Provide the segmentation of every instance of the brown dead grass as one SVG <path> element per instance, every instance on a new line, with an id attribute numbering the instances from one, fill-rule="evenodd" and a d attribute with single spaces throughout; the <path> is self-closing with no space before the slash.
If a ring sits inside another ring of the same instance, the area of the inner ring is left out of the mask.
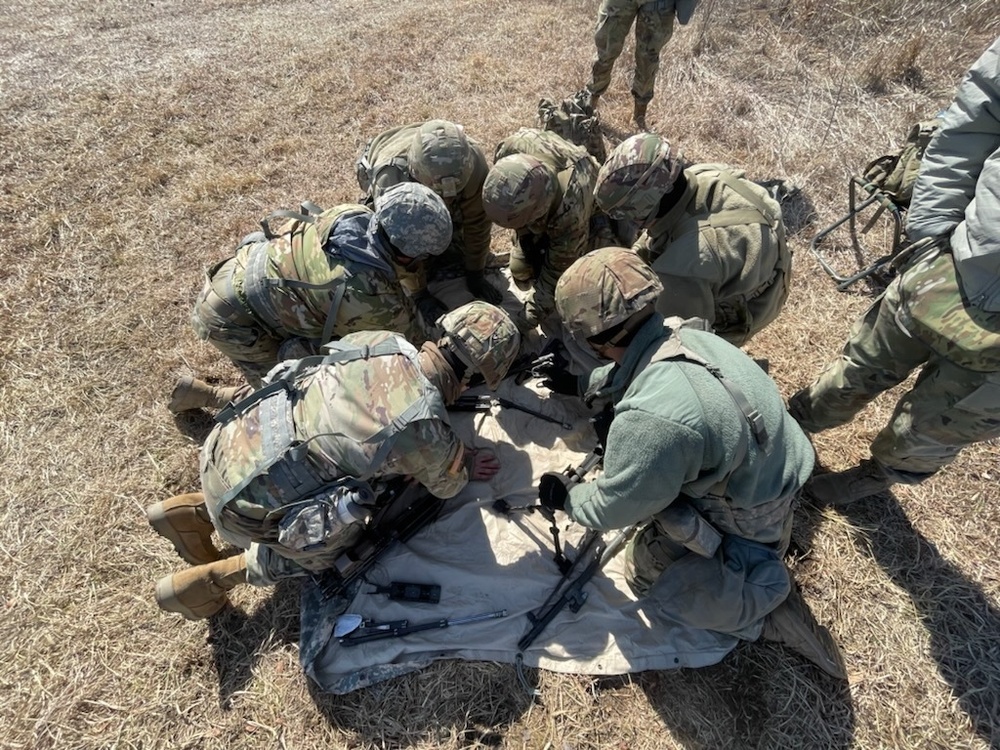
<path id="1" fill-rule="evenodd" d="M 193 338 L 186 321 L 204 266 L 223 256 L 263 213 L 307 197 L 326 205 L 356 197 L 352 161 L 363 140 L 389 125 L 436 116 L 462 122 L 487 148 L 521 125 L 532 124 L 539 96 L 570 94 L 586 77 L 596 3 L 581 0 L 282 3 L 247 0 L 149 3 L 7 0 L 0 25 L 0 332 L 0 748 L 351 748 L 980 747 L 1000 745 L 1000 560 L 997 444 L 978 445 L 932 481 L 846 514 L 802 512 L 796 535 L 796 571 L 810 605 L 840 641 L 853 678 L 843 690 L 776 646 L 748 644 L 713 668 L 600 679 L 539 673 L 543 703 L 532 704 L 505 665 L 450 663 L 340 698 L 314 694 L 298 667 L 295 587 L 239 592 L 238 607 L 207 626 L 163 616 L 152 601 L 152 581 L 178 566 L 171 550 L 145 526 L 145 505 L 196 485 L 196 447 L 209 426 L 197 417 L 173 420 L 163 406 L 175 376 L 195 372 L 228 382 L 236 373 Z M 849 324 L 871 300 L 862 290 L 839 295 L 807 253 L 809 238 L 844 209 L 847 174 L 901 141 L 909 124 L 946 104 L 961 73 L 999 32 L 997 0 L 953 4 L 926 0 L 704 0 L 696 18 L 668 46 L 650 121 L 695 159 L 733 162 L 758 179 L 786 177 L 804 189 L 793 210 L 797 276 L 788 310 L 751 348 L 766 358 L 785 394 L 807 382 L 840 346 Z M 839 469 L 860 459 L 894 403 L 890 393 L 848 426 L 819 436 L 815 443 L 825 465 Z M 602 107 L 611 140 L 630 135 L 627 68 L 622 64 Z"/>

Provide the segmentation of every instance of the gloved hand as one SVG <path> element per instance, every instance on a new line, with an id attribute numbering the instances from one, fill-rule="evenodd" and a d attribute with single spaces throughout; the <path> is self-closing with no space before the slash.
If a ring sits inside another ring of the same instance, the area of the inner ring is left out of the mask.
<path id="1" fill-rule="evenodd" d="M 542 507 L 550 512 L 558 511 L 564 511 L 570 488 L 572 484 L 568 477 L 561 473 L 547 472 L 541 476 L 539 486 L 539 499 Z"/>
<path id="2" fill-rule="evenodd" d="M 483 271 L 467 271 L 465 276 L 467 288 L 476 298 L 497 306 L 502 300 L 502 294 L 486 280 L 485 275 Z"/>
<path id="3" fill-rule="evenodd" d="M 424 289 L 413 296 L 413 301 L 425 323 L 429 327 L 434 326 L 438 318 L 445 314 L 448 311 L 446 306 L 439 300 Z"/>
<path id="4" fill-rule="evenodd" d="M 536 366 L 532 371 L 536 376 L 542 378 L 541 385 L 556 393 L 576 396 L 580 395 L 579 378 L 567 370 L 568 363 L 565 359 L 557 355 L 550 360 Z"/>

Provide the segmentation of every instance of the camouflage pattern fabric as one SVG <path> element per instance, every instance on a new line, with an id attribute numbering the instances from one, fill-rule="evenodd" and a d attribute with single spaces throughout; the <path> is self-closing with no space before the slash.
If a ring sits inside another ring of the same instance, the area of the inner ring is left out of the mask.
<path id="1" fill-rule="evenodd" d="M 640 102 L 648 102 L 653 98 L 655 81 L 659 66 L 661 50 L 672 36 L 675 13 L 675 0 L 603 0 L 599 10 L 595 38 L 596 52 L 592 66 L 591 80 L 586 86 L 593 94 L 602 94 L 610 84 L 613 66 L 622 51 L 631 27 L 635 23 L 635 68 L 631 90 L 634 98 Z"/>
<path id="2" fill-rule="evenodd" d="M 452 219 L 453 229 L 452 243 L 444 254 L 424 261 L 412 271 L 400 275 L 404 286 L 412 292 L 423 291 L 427 285 L 426 270 L 456 265 L 469 271 L 481 271 L 485 268 L 490 248 L 491 225 L 482 206 L 482 187 L 489 169 L 483 150 L 475 141 L 467 137 L 469 164 L 462 164 L 462 175 L 468 175 L 465 184 L 455 184 L 455 193 L 448 195 L 438 192 L 444 200 Z M 410 170 L 411 151 L 417 141 L 426 149 L 421 129 L 429 123 L 413 123 L 391 129 L 376 136 L 359 157 L 357 171 L 360 186 L 372 202 L 388 188 L 401 182 L 420 181 Z M 437 192 L 434 185 L 427 185 Z"/>
<path id="3" fill-rule="evenodd" d="M 1000 436 L 1000 313 L 957 312 L 963 301 L 954 283 L 955 269 L 950 254 L 922 258 L 902 273 L 854 326 L 840 357 L 826 366 L 815 382 L 790 398 L 789 409 L 807 431 L 817 432 L 847 423 L 880 393 L 904 381 L 916 368 L 922 368 L 914 386 L 901 397 L 888 424 L 879 432 L 871 446 L 872 455 L 896 482 L 916 482 L 952 462 L 963 446 Z M 938 284 L 952 289 L 952 299 L 934 290 Z M 982 353 L 981 360 L 972 356 L 975 349 Z"/>
<path id="4" fill-rule="evenodd" d="M 585 88 L 559 103 L 547 98 L 541 98 L 538 108 L 538 122 L 543 130 L 552 131 L 564 139 L 586 148 L 602 165 L 606 159 L 607 155 L 598 115 L 594 109 L 591 92 Z"/>
<path id="5" fill-rule="evenodd" d="M 318 350 L 332 301 L 340 294 L 336 284 L 343 290 L 332 331 L 335 339 L 358 330 L 394 330 L 419 346 L 428 337 L 414 306 L 396 278 L 387 259 L 383 270 L 326 252 L 328 238 L 341 221 L 353 222 L 352 242 L 364 243 L 373 214 L 363 206 L 346 204 L 323 213 L 315 223 L 291 222 L 274 240 L 243 244 L 234 258 L 217 267 L 209 277 L 192 313 L 192 321 L 196 332 L 233 361 L 256 387 L 264 376 L 278 361 L 281 344 L 296 337 L 311 340 Z M 245 293 L 247 269 L 252 253 L 265 253 L 262 275 L 267 285 L 267 310 L 258 309 Z M 303 282 L 319 289 L 280 285 L 282 281 Z"/>
<path id="6" fill-rule="evenodd" d="M 236 294 L 234 286 L 234 276 L 242 277 L 244 267 L 238 266 L 236 258 L 230 258 L 207 270 L 203 289 L 196 300 L 191 317 L 192 325 L 199 339 L 208 342 L 233 362 L 251 385 L 259 386 L 264 376 L 278 361 L 280 348 L 284 338 L 267 328 L 249 312 Z"/>
<path id="7" fill-rule="evenodd" d="M 652 220 L 663 196 L 672 191 L 681 169 L 681 159 L 666 139 L 654 134 L 640 134 L 630 137 L 618 145 L 601 168 L 595 189 L 595 199 L 602 210 L 612 219 L 633 221 L 643 228 Z"/>
<path id="8" fill-rule="evenodd" d="M 699 317 L 708 321 L 718 335 L 735 345 L 742 345 L 778 316 L 788 296 L 791 278 L 792 256 L 787 244 L 780 206 L 764 189 L 748 181 L 725 165 L 693 165 L 685 171 L 686 187 L 675 206 L 648 226 L 635 245 L 635 250 L 658 273 L 665 290 L 658 301 L 657 310 L 666 316 Z"/>
<path id="9" fill-rule="evenodd" d="M 469 480 L 463 461 L 464 447 L 448 425 L 443 398 L 418 365 L 416 349 L 396 335 L 386 331 L 352 333 L 337 344 L 342 348 L 374 347 L 391 339 L 397 342 L 401 352 L 307 367 L 292 380 L 296 396 L 290 402 L 291 439 L 300 449 L 283 453 L 281 459 L 268 467 L 269 450 L 283 421 L 275 416 L 283 391 L 254 403 L 212 431 L 201 452 L 202 488 L 213 523 L 225 541 L 248 550 L 248 582 L 264 586 L 283 578 L 330 567 L 351 537 L 337 538 L 332 546 L 322 545 L 301 549 L 299 544 L 282 544 L 281 528 L 274 522 L 290 506 L 320 493 L 312 488 L 306 498 L 294 487 L 333 483 L 350 476 L 376 486 L 382 477 L 411 476 L 439 498 L 453 497 Z M 241 487 L 233 498 L 226 503 L 226 495 Z M 278 377 L 286 369 L 278 369 L 270 377 Z"/>
<path id="10" fill-rule="evenodd" d="M 603 248 L 587 255 L 575 262 L 557 284 L 555 298 L 558 311 L 564 325 L 574 338 L 586 340 L 625 321 L 659 298 L 664 288 L 653 270 L 632 251 L 621 248 Z"/>
<path id="11" fill-rule="evenodd" d="M 438 322 L 444 333 L 443 338 L 470 369 L 469 374 L 476 372 L 482 374 L 489 389 L 495 390 L 506 375 L 520 351 L 520 334 L 514 322 L 502 308 L 480 301 L 473 301 L 443 316 Z"/>
<path id="12" fill-rule="evenodd" d="M 528 319 L 537 323 L 555 311 L 554 290 L 559 277 L 575 260 L 595 247 L 598 237 L 592 234 L 592 220 L 597 212 L 593 196 L 600 164 L 585 149 L 562 138 L 553 132 L 532 128 L 522 128 L 501 142 L 496 149 L 495 158 L 498 162 L 506 157 L 519 154 L 531 157 L 548 166 L 557 176 L 557 191 L 548 214 L 529 225 L 516 229 L 511 256 L 511 270 L 514 277 L 523 280 L 534 271 L 534 265 L 524 252 L 525 247 L 538 247 L 540 261 L 533 291 L 526 304 Z"/>

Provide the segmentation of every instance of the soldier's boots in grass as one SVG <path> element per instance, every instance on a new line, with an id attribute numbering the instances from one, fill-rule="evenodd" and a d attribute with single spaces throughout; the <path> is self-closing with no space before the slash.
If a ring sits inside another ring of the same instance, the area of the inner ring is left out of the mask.
<path id="1" fill-rule="evenodd" d="M 886 491 L 894 483 L 875 459 L 866 459 L 857 466 L 849 470 L 818 475 L 811 478 L 803 487 L 804 495 L 816 505 L 844 506 Z"/>
<path id="2" fill-rule="evenodd" d="M 179 556 L 191 565 L 200 565 L 220 560 L 223 556 L 214 545 L 212 540 L 213 526 L 202 493 L 190 493 L 172 497 L 148 507 L 146 512 L 149 523 L 156 532 L 171 542 Z"/>
<path id="3" fill-rule="evenodd" d="M 197 620 L 209 618 L 221 612 L 229 602 L 228 592 L 237 586 L 246 583 L 247 577 L 245 554 L 241 554 L 206 564 L 198 565 L 160 579 L 156 585 L 155 599 L 162 610 L 180 614 L 188 620 Z"/>
<path id="4" fill-rule="evenodd" d="M 828 630 L 817 622 L 805 603 L 793 580 L 791 591 L 787 599 L 765 618 L 761 635 L 762 639 L 779 643 L 809 660 L 827 674 L 838 679 L 846 679 L 847 675 L 842 655 Z"/>
<path id="5" fill-rule="evenodd" d="M 648 108 L 648 102 L 643 102 L 636 99 L 634 102 L 633 119 L 637 126 L 642 130 L 646 130 L 646 116 Z"/>
<path id="6" fill-rule="evenodd" d="M 235 397 L 239 389 L 235 387 L 217 387 L 189 376 L 185 376 L 179 379 L 171 394 L 171 398 L 168 404 L 168 409 L 174 413 L 203 408 L 214 409 L 222 409 Z"/>

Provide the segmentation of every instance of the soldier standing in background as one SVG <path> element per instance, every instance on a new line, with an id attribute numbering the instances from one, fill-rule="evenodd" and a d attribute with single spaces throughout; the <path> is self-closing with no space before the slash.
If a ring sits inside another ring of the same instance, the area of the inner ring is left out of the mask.
<path id="1" fill-rule="evenodd" d="M 919 368 L 920 373 L 913 387 L 900 398 L 890 420 L 871 444 L 871 457 L 850 470 L 816 476 L 807 486 L 807 493 L 820 504 L 842 505 L 880 493 L 895 483 L 918 484 L 952 461 L 964 446 L 1000 436 L 1000 156 L 1000 38 L 971 67 L 923 157 L 907 217 L 907 239 L 924 245 L 865 315 L 855 323 L 841 356 L 825 368 L 816 381 L 790 398 L 789 410 L 807 432 L 817 432 L 847 423 L 877 395 L 898 384 Z"/>
<path id="2" fill-rule="evenodd" d="M 632 86 L 634 102 L 633 118 L 640 129 L 646 129 L 645 118 L 649 103 L 653 97 L 655 80 L 659 66 L 661 50 L 672 36 L 674 19 L 685 26 L 689 21 L 699 0 L 601 0 L 595 36 L 596 53 L 593 61 L 591 78 L 586 87 L 591 93 L 591 102 L 595 108 L 599 99 L 609 86 L 614 63 L 622 51 L 630 29 L 635 23 L 635 67 Z"/>
<path id="3" fill-rule="evenodd" d="M 151 506 L 146 513 L 151 524 L 192 567 L 161 579 L 155 588 L 159 607 L 193 620 L 213 616 L 227 604 L 227 591 L 242 583 L 267 586 L 283 578 L 330 570 L 348 548 L 383 482 L 394 477 L 412 478 L 437 498 L 451 498 L 471 480 L 488 480 L 500 466 L 491 452 L 469 450 L 451 430 L 446 411 L 478 372 L 492 390 L 499 385 L 519 351 L 519 333 L 505 311 L 477 300 L 446 315 L 439 321 L 445 335 L 436 343 L 425 342 L 419 350 L 397 334 L 386 331 L 359 331 L 327 346 L 329 355 L 285 363 L 268 376 L 269 383 L 223 412 L 201 451 L 202 492 L 177 496 Z M 224 559 L 212 543 L 213 530 L 229 543 L 248 551 Z"/>

